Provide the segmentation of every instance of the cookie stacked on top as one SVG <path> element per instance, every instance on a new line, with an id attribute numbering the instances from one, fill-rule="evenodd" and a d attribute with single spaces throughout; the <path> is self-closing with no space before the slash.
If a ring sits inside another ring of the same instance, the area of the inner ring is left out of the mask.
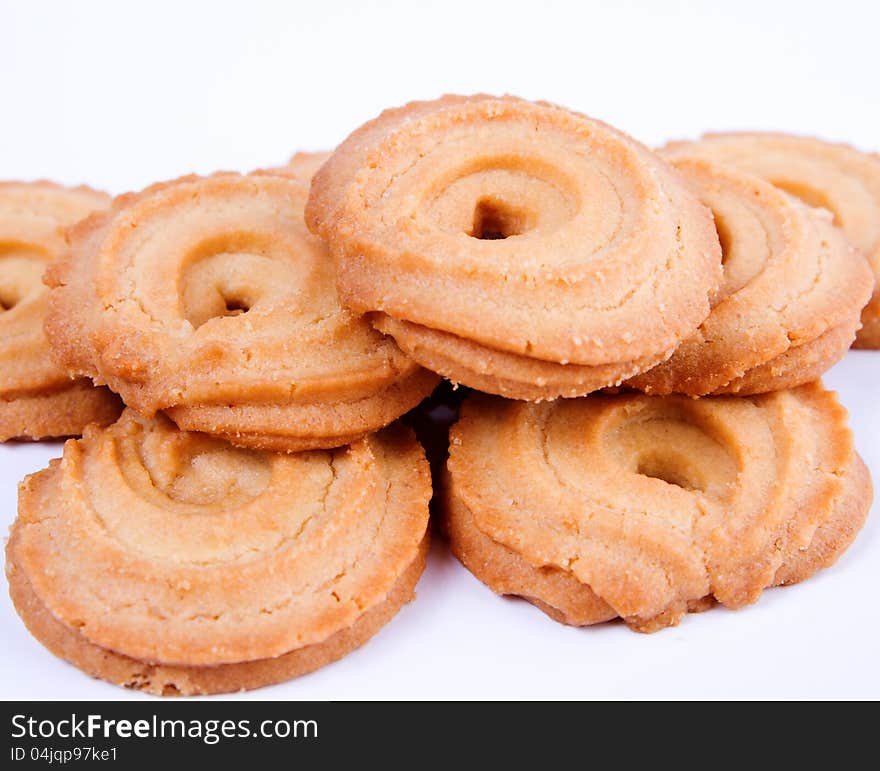
<path id="1" fill-rule="evenodd" d="M 308 672 L 362 644 L 409 599 L 425 563 L 431 480 L 423 449 L 397 419 L 431 394 L 441 377 L 485 393 L 466 396 L 447 460 L 439 457 L 436 505 L 455 554 L 495 592 L 522 595 L 565 624 L 590 624 L 618 617 L 647 632 L 717 602 L 738 608 L 770 586 L 799 581 L 834 561 L 856 535 L 871 502 L 870 478 L 854 450 L 844 410 L 816 381 L 852 344 L 875 347 L 873 303 L 880 235 L 880 162 L 847 149 L 760 134 L 675 145 L 655 153 L 608 125 L 550 104 L 483 96 L 444 98 L 387 111 L 352 134 L 332 155 L 298 155 L 284 168 L 174 180 L 91 206 L 98 210 L 66 230 L 45 277 L 48 294 L 30 322 L 68 384 L 127 404 L 121 416 L 83 412 L 77 424 L 6 432 L 6 436 L 85 432 L 46 470 L 25 479 L 6 560 L 12 598 L 29 628 L 49 649 L 97 677 L 155 693 L 204 693 L 254 687 Z M 426 414 L 462 391 L 440 390 L 412 415 L 432 453 L 442 455 L 446 428 Z M 10 390 L 12 402 L 33 392 Z"/>

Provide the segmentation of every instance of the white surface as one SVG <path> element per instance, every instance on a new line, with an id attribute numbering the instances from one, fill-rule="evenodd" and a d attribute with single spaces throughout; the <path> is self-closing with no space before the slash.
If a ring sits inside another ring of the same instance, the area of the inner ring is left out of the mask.
<path id="1" fill-rule="evenodd" d="M 613 123 L 651 144 L 716 128 L 772 128 L 816 134 L 877 151 L 880 123 L 874 56 L 880 9 L 875 3 L 770 3 L 687 4 L 518 2 L 279 3 L 49 3 L 0 1 L 0 178 L 49 178 L 121 191 L 184 173 L 249 168 L 284 161 L 293 150 L 328 148 L 384 107 L 445 92 L 508 92 L 557 101 Z M 525 602 L 497 599 L 443 550 L 435 548 L 416 600 L 363 649 L 311 676 L 250 694 L 245 698 L 473 698 L 880 697 L 880 621 L 876 612 L 880 582 L 880 523 L 875 516 L 839 565 L 799 586 L 769 591 L 757 605 L 735 613 L 718 609 L 685 619 L 681 626 L 647 637 L 616 624 L 582 631 L 557 625 Z M 146 698 L 90 679 L 50 655 L 26 633 L 3 591 L 0 601 L 0 698 Z M 880 415 L 876 406 L 880 353 L 852 353 L 826 378 L 850 409 L 857 443 L 877 480 L 880 476 Z M 0 508 L 5 523 L 13 521 L 18 479 L 60 453 L 60 445 L 0 445 Z"/>

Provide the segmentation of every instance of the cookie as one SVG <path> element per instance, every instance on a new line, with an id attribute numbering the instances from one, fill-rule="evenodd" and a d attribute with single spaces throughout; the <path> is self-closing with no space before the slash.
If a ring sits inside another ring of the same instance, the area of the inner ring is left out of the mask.
<path id="1" fill-rule="evenodd" d="M 757 600 L 766 587 L 797 582 L 832 564 L 851 543 L 866 518 L 872 495 L 869 472 L 854 450 L 844 411 L 833 394 L 816 383 L 790 390 L 748 397 L 653 397 L 640 394 L 561 400 L 539 405 L 474 395 L 464 402 L 461 420 L 452 428 L 443 510 L 452 550 L 471 572 L 496 592 L 524 596 L 558 621 L 579 626 L 619 618 L 638 631 L 652 631 L 678 622 L 685 612 L 705 609 L 716 602 L 735 609 Z"/>
<path id="2" fill-rule="evenodd" d="M 214 693 L 248 689 L 298 676 L 339 658 L 371 637 L 409 600 L 425 564 L 430 480 L 424 453 L 409 430 L 397 425 L 337 450 L 284 454 L 242 449 L 206 435 L 179 431 L 166 417 L 142 418 L 129 408 L 109 429 L 88 428 L 81 440 L 66 443 L 62 460 L 25 479 L 20 488 L 19 511 L 7 548 L 7 573 L 13 602 L 28 628 L 49 650 L 97 678 L 158 695 Z"/>
<path id="3" fill-rule="evenodd" d="M 51 289 L 46 330 L 66 366 L 109 386 L 131 407 L 148 417 L 163 409 L 181 428 L 219 435 L 241 446 L 286 451 L 342 446 L 390 423 L 430 393 L 439 378 L 420 367 L 362 319 L 339 307 L 334 290 L 332 266 L 324 245 L 307 231 L 301 218 L 308 190 L 308 177 L 263 173 L 256 175 L 221 174 L 206 178 L 189 177 L 117 199 L 111 212 L 92 217 L 69 231 L 69 250 L 46 276 Z"/>
<path id="4" fill-rule="evenodd" d="M 78 435 L 91 422 L 106 424 L 116 419 L 121 409 L 118 399 L 105 388 L 95 388 L 87 379 L 73 379 L 53 358 L 43 328 L 48 294 L 40 279 L 48 263 L 57 257 L 64 247 L 62 228 L 76 222 L 95 210 L 106 208 L 110 199 L 104 194 L 84 187 L 66 188 L 47 182 L 21 183 L 0 183 L 0 441 L 16 438 L 40 439 L 50 437 Z"/>
<path id="5" fill-rule="evenodd" d="M 330 157 L 331 153 L 327 152 L 297 152 L 289 159 L 286 169 L 301 179 L 305 179 L 310 182 L 314 175 L 326 161 Z"/>
<path id="6" fill-rule="evenodd" d="M 328 152 L 296 152 L 285 165 L 259 169 L 251 173 L 258 175 L 285 176 L 308 186 L 313 176 L 332 154 Z"/>
<path id="7" fill-rule="evenodd" d="M 874 290 L 872 298 L 862 314 L 862 328 L 858 333 L 854 348 L 880 348 L 880 156 L 865 154 L 843 144 L 835 144 L 816 139 L 775 133 L 744 133 L 709 134 L 697 141 L 669 143 L 662 153 L 668 157 L 697 154 L 710 160 L 731 165 L 763 178 L 812 206 L 826 209 L 853 244 L 864 253 L 871 265 L 874 276 Z"/>
<path id="8" fill-rule="evenodd" d="M 709 314 L 709 296 L 721 277 L 720 248 L 710 215 L 672 169 L 640 144 L 605 124 L 550 104 L 479 95 L 470 97 L 451 96 L 389 110 L 351 134 L 314 175 L 306 211 L 308 228 L 329 242 L 337 270 L 337 288 L 343 305 L 366 314 L 416 361 L 453 380 L 486 391 L 532 400 L 578 395 L 618 382 L 665 359 Z"/>
<path id="9" fill-rule="evenodd" d="M 808 207 L 763 180 L 743 172 L 694 157 L 678 155 L 675 165 L 712 212 L 723 249 L 723 281 L 714 298 L 712 312 L 693 335 L 681 344 L 669 360 L 629 381 L 627 385 L 655 394 L 683 393 L 696 396 L 712 393 L 752 393 L 791 388 L 817 379 L 846 353 L 859 329 L 861 312 L 870 299 L 875 281 L 869 265 L 859 250 L 852 246 L 824 211 Z"/>

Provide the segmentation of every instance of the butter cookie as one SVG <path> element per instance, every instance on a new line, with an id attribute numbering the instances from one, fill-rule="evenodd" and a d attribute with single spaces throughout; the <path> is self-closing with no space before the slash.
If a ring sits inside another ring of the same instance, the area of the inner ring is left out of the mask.
<path id="1" fill-rule="evenodd" d="M 180 431 L 163 415 L 144 419 L 129 409 L 110 428 L 89 427 L 81 440 L 66 443 L 63 457 L 20 485 L 19 514 L 7 546 L 7 572 L 12 600 L 29 629 L 49 650 L 95 677 L 158 695 L 216 693 L 248 689 L 298 676 L 342 657 L 374 635 L 412 596 L 426 559 L 430 477 L 424 453 L 409 430 L 398 425 L 337 450 L 284 454 L 239 448 L 207 435 Z"/>
<path id="2" fill-rule="evenodd" d="M 86 378 L 73 379 L 53 358 L 43 328 L 48 293 L 41 280 L 45 268 L 64 248 L 63 228 L 110 204 L 109 196 L 84 187 L 67 188 L 47 182 L 24 183 L 0 182 L 0 441 L 16 438 L 36 439 L 76 435 L 90 422 L 106 424 L 115 420 L 121 410 L 119 399 L 105 388 L 95 388 Z"/>
<path id="3" fill-rule="evenodd" d="M 670 158 L 679 154 L 698 155 L 720 163 L 728 164 L 765 179 L 810 205 L 827 210 L 852 243 L 862 251 L 870 263 L 874 276 L 874 292 L 871 300 L 862 313 L 862 328 L 858 333 L 854 347 L 880 349 L 880 156 L 863 153 L 848 146 L 805 137 L 773 133 L 743 133 L 711 133 L 694 142 L 674 142 L 667 145 L 662 153 Z"/>
<path id="4" fill-rule="evenodd" d="M 821 210 L 813 209 L 757 177 L 700 159 L 680 155 L 674 163 L 713 214 L 723 250 L 723 281 L 713 300 L 713 311 L 694 334 L 681 344 L 669 360 L 629 381 L 627 385 L 655 394 L 682 393 L 695 396 L 713 393 L 752 393 L 791 388 L 817 379 L 847 352 L 859 328 L 861 311 L 870 298 L 875 280 L 866 259 Z"/>
<path id="5" fill-rule="evenodd" d="M 454 553 L 473 574 L 498 593 L 524 596 L 555 619 L 572 625 L 587 625 L 620 617 L 635 630 L 650 631 L 677 623 L 685 612 L 704 609 L 717 601 L 732 609 L 756 601 L 766 587 L 797 582 L 832 564 L 853 540 L 867 516 L 872 494 L 868 470 L 854 450 L 845 412 L 833 394 L 814 383 L 791 390 L 749 397 L 597 396 L 537 405 L 474 395 L 465 400 L 460 421 L 452 428 L 447 480 L 443 486 L 445 523 Z"/>

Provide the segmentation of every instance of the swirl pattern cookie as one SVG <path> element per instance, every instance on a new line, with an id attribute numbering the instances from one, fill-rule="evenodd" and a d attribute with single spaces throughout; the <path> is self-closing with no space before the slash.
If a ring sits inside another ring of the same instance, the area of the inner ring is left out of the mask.
<path id="1" fill-rule="evenodd" d="M 334 293 L 332 267 L 324 245 L 307 231 L 302 220 L 308 177 L 264 173 L 253 175 L 221 174 L 206 178 L 185 178 L 118 199 L 110 213 L 93 217 L 70 231 L 70 250 L 46 278 L 52 287 L 46 330 L 67 366 L 108 385 L 145 417 L 163 409 L 181 428 L 216 434 L 242 446 L 289 451 L 340 446 L 387 425 L 429 394 L 438 378 L 417 365 L 364 320 L 340 308 Z"/>
<path id="2" fill-rule="evenodd" d="M 521 595 L 564 624 L 585 625 L 620 617 L 636 630 L 649 631 L 677 623 L 685 612 L 704 609 L 716 601 L 734 609 L 755 601 L 766 587 L 797 582 L 832 564 L 853 540 L 867 515 L 872 493 L 868 470 L 855 452 L 845 413 L 832 392 L 814 383 L 792 390 L 751 397 L 597 396 L 537 405 L 472 395 L 464 404 L 461 420 L 452 429 L 444 512 L 452 549 L 468 569 L 498 593 Z"/>
<path id="3" fill-rule="evenodd" d="M 556 106 L 508 97 L 448 97 L 389 110 L 353 133 L 315 174 L 306 211 L 307 226 L 329 242 L 337 267 L 337 287 L 343 304 L 357 312 L 371 312 L 374 323 L 420 363 L 454 380 L 490 392 L 534 400 L 581 394 L 622 380 L 661 361 L 708 316 L 710 295 L 720 278 L 720 248 L 709 214 L 671 168 L 639 144 L 607 125 Z"/>
<path id="4" fill-rule="evenodd" d="M 47 300 L 42 275 L 46 267 L 64 248 L 63 227 L 73 224 L 95 210 L 106 208 L 110 199 L 104 194 L 85 188 L 66 188 L 47 182 L 25 183 L 10 182 L 0 184 L 0 441 L 16 438 L 38 439 L 48 437 L 77 435 L 91 422 L 106 424 L 115 420 L 121 409 L 118 399 L 105 388 L 95 388 L 85 379 L 71 379 L 65 370 L 54 361 L 43 328 Z"/>
<path id="5" fill-rule="evenodd" d="M 863 328 L 859 331 L 854 348 L 880 348 L 880 156 L 864 154 L 848 146 L 810 138 L 770 133 L 721 133 L 707 135 L 697 141 L 669 143 L 662 153 L 670 158 L 679 154 L 696 155 L 721 163 L 728 164 L 765 179 L 810 205 L 827 209 L 851 242 L 865 254 L 874 272 L 874 294 L 862 315 Z"/>
<path id="6" fill-rule="evenodd" d="M 675 164 L 712 212 L 723 249 L 723 280 L 710 315 L 690 338 L 683 342 L 669 360 L 629 381 L 627 385 L 655 394 L 753 393 L 791 388 L 817 379 L 847 352 L 859 328 L 861 311 L 870 298 L 874 281 L 869 264 L 820 210 L 812 209 L 755 176 L 697 158 L 679 155 Z"/>
<path id="7" fill-rule="evenodd" d="M 336 660 L 367 640 L 409 600 L 425 564 L 430 480 L 425 455 L 409 431 L 397 425 L 340 450 L 282 454 L 237 448 L 221 440 L 178 430 L 162 415 L 148 420 L 127 409 L 117 423 L 106 429 L 89 428 L 81 440 L 66 443 L 63 458 L 21 483 L 19 514 L 7 547 L 7 571 L 13 602 L 31 632 L 52 651 L 92 675 L 125 686 L 158 694 L 214 693 L 246 689 L 294 677 Z"/>

